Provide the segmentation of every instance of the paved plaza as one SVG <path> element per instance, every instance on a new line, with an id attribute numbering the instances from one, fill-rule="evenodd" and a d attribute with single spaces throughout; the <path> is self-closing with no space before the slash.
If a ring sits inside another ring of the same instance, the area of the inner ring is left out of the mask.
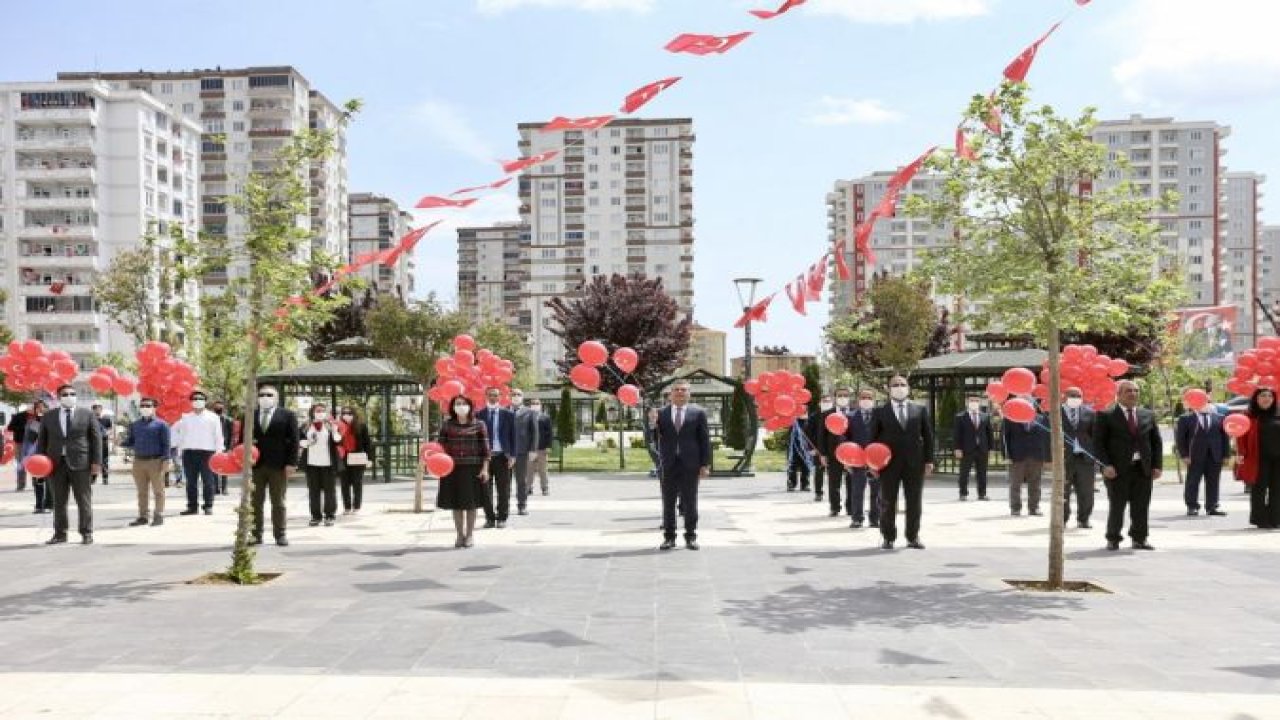
<path id="1" fill-rule="evenodd" d="M 44 547 L 50 516 L 32 515 L 30 492 L 0 494 L 0 718 L 550 718 L 613 719 L 938 718 L 1180 718 L 1240 720 L 1280 717 L 1280 534 L 1246 529 L 1247 497 L 1226 482 L 1226 518 L 1185 517 L 1177 484 L 1160 485 L 1152 509 L 1152 553 L 1103 551 L 1106 500 L 1101 494 L 1093 531 L 1068 530 L 1069 577 L 1101 583 L 1113 594 L 1029 594 L 1010 590 L 1003 579 L 1044 577 L 1048 518 L 1009 517 L 1004 487 L 993 488 L 993 502 L 957 502 L 951 481 L 935 480 L 925 496 L 923 550 L 881 551 L 873 529 L 852 530 L 806 494 L 785 492 L 780 475 L 704 481 L 700 551 L 659 552 L 657 485 L 642 475 L 553 476 L 553 491 L 502 530 L 477 530 L 475 548 L 456 551 L 449 515 L 388 512 L 411 505 L 410 484 L 370 485 L 364 511 L 331 527 L 306 528 L 305 487 L 290 487 L 290 548 L 261 547 L 258 567 L 284 576 L 260 588 L 193 586 L 183 582 L 226 566 L 234 516 L 223 498 L 212 516 L 173 517 L 161 528 L 126 528 L 134 516 L 132 483 L 120 472 L 109 487 L 95 486 L 96 545 Z M 181 489 L 172 489 L 169 509 L 182 509 Z"/>

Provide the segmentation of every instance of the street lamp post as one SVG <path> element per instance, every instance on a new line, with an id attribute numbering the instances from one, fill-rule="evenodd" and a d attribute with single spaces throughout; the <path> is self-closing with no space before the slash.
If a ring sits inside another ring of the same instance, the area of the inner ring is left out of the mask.
<path id="1" fill-rule="evenodd" d="M 743 312 L 746 317 L 744 328 L 744 342 L 745 346 L 744 363 L 744 381 L 750 379 L 752 375 L 752 348 L 751 337 L 752 319 L 748 313 L 754 303 L 756 286 L 761 282 L 761 278 L 750 278 L 745 277 L 733 279 L 740 303 L 743 307 Z"/>

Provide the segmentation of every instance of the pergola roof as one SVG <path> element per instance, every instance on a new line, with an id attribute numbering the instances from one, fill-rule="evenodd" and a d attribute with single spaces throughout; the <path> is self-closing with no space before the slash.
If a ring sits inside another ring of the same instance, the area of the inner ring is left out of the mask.
<path id="1" fill-rule="evenodd" d="M 912 373 L 912 377 L 932 377 L 961 375 L 970 376 L 999 375 L 1010 368 L 1019 367 L 1039 369 L 1048 357 L 1046 350 L 1034 348 L 1028 349 L 999 349 L 970 351 L 937 356 L 923 360 Z"/>
<path id="2" fill-rule="evenodd" d="M 355 359 L 330 359 L 287 370 L 260 375 L 258 380 L 265 383 L 332 384 L 420 384 L 418 379 L 390 360 L 374 358 L 357 358 Z"/>

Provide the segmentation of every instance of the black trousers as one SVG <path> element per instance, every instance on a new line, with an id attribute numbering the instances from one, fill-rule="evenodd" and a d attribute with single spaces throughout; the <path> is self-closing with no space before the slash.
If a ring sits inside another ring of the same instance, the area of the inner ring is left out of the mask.
<path id="1" fill-rule="evenodd" d="M 860 522 L 867 518 L 871 524 L 878 524 L 880 519 L 880 492 L 881 484 L 878 478 L 870 476 L 865 468 L 851 468 L 846 472 L 849 479 L 849 491 L 846 503 L 849 508 L 849 513 L 852 518 Z M 871 491 L 868 497 L 867 493 L 868 487 Z M 864 506 L 864 499 L 869 501 Z"/>
<path id="2" fill-rule="evenodd" d="M 843 464 L 833 455 L 827 457 L 826 473 L 827 477 L 827 491 L 829 506 L 832 513 L 839 514 L 842 508 L 842 501 L 841 494 L 846 482 L 847 471 Z"/>
<path id="3" fill-rule="evenodd" d="M 899 491 L 904 497 L 906 507 L 905 536 L 908 541 L 918 540 L 921 521 L 923 487 L 924 485 L 923 468 L 887 468 L 880 475 L 881 488 L 880 527 L 883 538 L 893 543 L 897 538 L 897 514 Z"/>
<path id="4" fill-rule="evenodd" d="M 89 470 L 79 471 L 71 470 L 62 462 L 57 462 L 53 473 L 47 478 L 48 490 L 52 490 L 54 518 L 54 536 L 65 537 L 69 528 L 68 507 L 69 497 L 74 496 L 78 514 L 78 531 L 83 536 L 91 536 L 93 532 L 92 489 L 92 476 Z"/>
<path id="5" fill-rule="evenodd" d="M 514 468 L 514 477 L 516 488 L 518 509 L 522 510 L 526 508 L 530 487 L 529 482 L 530 478 L 529 476 L 530 464 L 527 452 L 518 454 Z"/>
<path id="6" fill-rule="evenodd" d="M 976 475 L 978 497 L 986 497 L 987 493 L 988 466 L 989 452 L 984 450 L 970 452 L 963 452 L 960 462 L 959 471 L 959 493 L 961 497 L 967 497 L 969 493 L 969 477 L 971 471 Z"/>
<path id="7" fill-rule="evenodd" d="M 1184 490 L 1184 500 L 1189 510 L 1199 510 L 1201 506 L 1199 502 L 1199 488 L 1202 478 L 1205 486 L 1205 509 L 1211 511 L 1217 509 L 1219 504 L 1219 490 L 1222 462 L 1206 458 L 1193 460 L 1189 463 Z"/>
<path id="8" fill-rule="evenodd" d="M 677 532 L 677 520 L 676 505 L 678 499 L 684 519 L 685 539 L 695 540 L 698 520 L 698 505 L 699 467 L 686 468 L 678 457 L 671 467 L 665 467 L 660 481 L 663 509 L 663 530 L 665 539 L 675 539 Z"/>
<path id="9" fill-rule="evenodd" d="M 1264 456 L 1259 459 L 1259 473 L 1256 481 L 1250 488 L 1250 512 L 1249 523 L 1261 528 L 1280 527 L 1280 460 Z"/>
<path id="10" fill-rule="evenodd" d="M 336 469 L 331 466 L 306 466 L 305 471 L 308 486 L 310 515 L 312 520 L 334 519 L 337 505 L 336 496 Z"/>
<path id="11" fill-rule="evenodd" d="M 341 488 L 342 502 L 344 510 L 360 510 L 362 503 L 363 477 L 366 466 L 344 466 L 341 472 Z"/>
<path id="12" fill-rule="evenodd" d="M 264 524 L 264 503 L 269 490 L 270 493 L 273 534 L 277 539 L 286 535 L 287 513 L 285 502 L 288 480 L 283 468 L 259 466 L 252 469 L 252 490 L 251 501 L 254 514 L 254 537 L 262 539 Z"/>
<path id="13" fill-rule="evenodd" d="M 506 522 L 509 516 L 512 476 L 508 456 L 504 453 L 496 453 L 490 456 L 489 469 L 490 481 L 484 494 L 484 503 L 483 508 L 486 521 L 493 521 Z M 496 491 L 497 500 L 496 506 L 492 497 Z"/>
<path id="14" fill-rule="evenodd" d="M 1149 510 L 1153 487 L 1153 478 L 1145 474 L 1141 465 L 1134 463 L 1117 469 L 1117 477 L 1105 481 L 1110 505 L 1108 516 L 1106 536 L 1107 541 L 1121 542 L 1126 510 L 1127 508 L 1130 519 L 1129 537 L 1136 542 L 1146 542 L 1149 533 L 1148 522 Z"/>
<path id="15" fill-rule="evenodd" d="M 1095 474 L 1095 463 L 1086 456 L 1076 456 L 1070 453 L 1064 460 L 1065 481 L 1064 486 L 1064 521 L 1069 521 L 1071 516 L 1071 500 L 1074 493 L 1077 503 L 1078 523 L 1088 523 L 1093 511 L 1095 494 L 1094 490 Z"/>
<path id="16" fill-rule="evenodd" d="M 53 510 L 53 494 L 47 479 L 43 478 L 32 478 L 32 485 L 35 498 L 35 510 Z"/>
<path id="17" fill-rule="evenodd" d="M 814 490 L 817 497 L 820 498 L 823 492 L 826 475 L 826 469 L 821 463 L 819 459 L 815 457 L 815 463 L 813 475 Z"/>
<path id="18" fill-rule="evenodd" d="M 797 482 L 802 490 L 807 490 L 809 487 L 810 473 L 808 466 L 801 457 L 797 455 L 789 462 L 787 470 L 787 487 L 790 489 L 797 487 Z"/>

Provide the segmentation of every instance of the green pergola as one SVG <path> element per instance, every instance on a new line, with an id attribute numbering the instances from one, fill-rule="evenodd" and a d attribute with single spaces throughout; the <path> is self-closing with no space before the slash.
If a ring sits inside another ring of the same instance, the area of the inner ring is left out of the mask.
<path id="1" fill-rule="evenodd" d="M 344 400 L 363 408 L 377 450 L 375 463 L 372 473 L 375 478 L 381 469 L 384 482 L 390 482 L 393 473 L 410 475 L 417 470 L 419 435 L 394 432 L 391 413 L 394 399 L 410 397 L 420 402 L 423 396 L 422 386 L 416 378 L 390 360 L 379 358 L 348 356 L 325 360 L 291 369 L 258 376 L 259 385 L 272 384 L 280 390 L 282 398 L 306 396 L 335 408 Z M 339 354 L 352 355 L 366 354 L 370 348 L 361 337 L 339 342 Z M 374 399 L 381 400 L 378 417 L 372 417 L 368 409 Z"/>

